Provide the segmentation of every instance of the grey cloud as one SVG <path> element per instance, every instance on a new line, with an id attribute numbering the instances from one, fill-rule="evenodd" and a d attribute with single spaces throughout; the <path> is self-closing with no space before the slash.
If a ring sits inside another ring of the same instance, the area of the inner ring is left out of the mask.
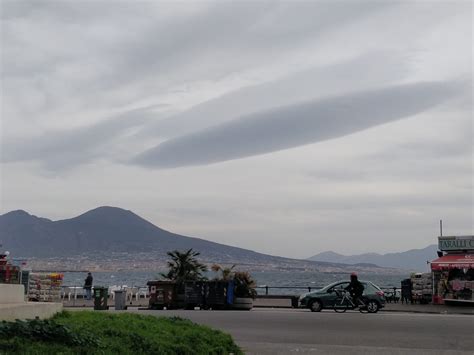
<path id="1" fill-rule="evenodd" d="M 358 21 L 375 12 L 394 5 L 378 3 L 347 3 L 335 4 L 315 3 L 277 4 L 265 2 L 235 3 L 231 5 L 224 3 L 213 3 L 208 9 L 188 18 L 176 19 L 171 23 L 159 21 L 145 28 L 141 35 L 113 47 L 106 48 L 114 70 L 104 74 L 98 83 L 103 88 L 134 82 L 158 73 L 160 78 L 153 85 L 167 87 L 167 82 L 171 77 L 176 82 L 187 81 L 196 77 L 214 81 L 224 75 L 271 60 L 274 54 L 283 55 L 303 44 L 316 39 L 330 31 Z"/>
<path id="2" fill-rule="evenodd" d="M 369 52 L 354 58 L 331 65 L 312 68 L 292 74 L 281 79 L 257 85 L 245 87 L 197 105 L 186 111 L 147 126 L 140 135 L 170 138 L 203 129 L 248 114 L 272 108 L 276 105 L 281 106 L 311 99 L 319 95 L 328 95 L 337 93 L 368 89 L 372 87 L 386 85 L 403 78 L 409 74 L 406 58 L 402 58 L 397 52 Z"/>
<path id="3" fill-rule="evenodd" d="M 451 181 L 458 179 L 470 180 L 473 170 L 469 162 L 473 154 L 460 147 L 447 148 L 448 152 L 436 149 L 435 145 L 421 146 L 421 149 L 427 148 L 421 154 L 416 150 L 399 150 L 398 146 L 390 150 L 382 150 L 373 155 L 357 157 L 357 159 L 346 160 L 343 164 L 332 164 L 328 167 L 320 167 L 316 170 L 312 170 L 304 173 L 307 177 L 323 183 L 345 184 L 364 183 L 368 182 L 377 184 L 381 182 L 396 181 L 430 182 L 444 179 Z M 413 145 L 412 148 L 419 149 L 419 145 Z"/>
<path id="4" fill-rule="evenodd" d="M 417 114 L 450 98 L 461 91 L 463 85 L 456 83 L 424 82 L 388 87 L 349 94 L 287 106 L 249 115 L 199 132 L 171 139 L 137 156 L 132 162 L 140 165 L 152 167 L 178 167 L 208 164 L 257 155 L 317 142 L 350 134 L 371 127 Z"/>
<path id="5" fill-rule="evenodd" d="M 346 196 L 318 196 L 317 199 L 300 203 L 293 207 L 298 210 L 313 211 L 340 211 L 349 210 L 366 211 L 370 210 L 375 211 L 388 211 L 394 208 L 398 208 L 401 206 L 410 206 L 411 209 L 436 209 L 440 206 L 459 206 L 467 209 L 472 208 L 472 200 L 469 195 L 462 191 L 458 191 L 448 196 L 445 194 L 437 194 L 427 195 L 424 193 L 400 193 L 392 195 L 381 195 L 373 194 L 353 195 L 351 199 Z"/>
<path id="6" fill-rule="evenodd" d="M 65 169 L 78 164 L 87 162 L 95 158 L 100 156 L 104 157 L 104 152 L 100 149 L 105 147 L 130 129 L 141 126 L 158 115 L 151 110 L 158 105 L 154 106 L 131 110 L 122 113 L 98 123 L 77 129 L 49 132 L 37 136 L 11 140 L 7 141 L 2 144 L 2 162 L 8 162 L 29 161 L 38 160 L 52 170 Z"/>

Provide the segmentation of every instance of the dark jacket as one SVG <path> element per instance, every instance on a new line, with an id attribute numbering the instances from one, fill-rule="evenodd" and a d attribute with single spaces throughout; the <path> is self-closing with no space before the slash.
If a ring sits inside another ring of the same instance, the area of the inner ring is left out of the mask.
<path id="1" fill-rule="evenodd" d="M 346 291 L 350 291 L 348 292 L 352 295 L 350 296 L 361 297 L 364 291 L 364 287 L 360 281 L 356 280 L 351 280 L 350 284 L 345 288 Z"/>
<path id="2" fill-rule="evenodd" d="M 85 280 L 84 288 L 92 288 L 93 278 L 91 275 L 88 275 Z"/>

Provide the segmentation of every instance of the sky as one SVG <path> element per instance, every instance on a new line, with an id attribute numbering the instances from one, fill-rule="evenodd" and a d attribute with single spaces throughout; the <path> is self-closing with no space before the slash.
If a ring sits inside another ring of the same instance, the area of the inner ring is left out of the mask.
<path id="1" fill-rule="evenodd" d="M 44 1 L 0 0 L 1 49 L 1 146 L 0 214 L 19 209 L 55 220 L 70 218 L 102 205 L 125 208 L 169 231 L 276 255 L 304 258 L 330 249 L 345 254 L 403 251 L 436 243 L 442 218 L 445 235 L 474 234 L 472 52 L 473 9 L 471 1 L 244 1 Z"/>

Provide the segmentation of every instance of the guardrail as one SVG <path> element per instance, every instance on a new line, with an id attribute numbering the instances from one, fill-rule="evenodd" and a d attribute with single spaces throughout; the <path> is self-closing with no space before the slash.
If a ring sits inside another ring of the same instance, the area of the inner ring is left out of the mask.
<path id="1" fill-rule="evenodd" d="M 255 287 L 258 293 L 257 297 L 263 299 L 289 299 L 298 298 L 302 293 L 314 291 L 322 288 L 328 285 L 318 285 L 305 286 L 282 286 L 260 285 Z M 119 289 L 127 291 L 127 299 L 131 302 L 134 298 L 137 303 L 141 299 L 143 300 L 149 298 L 148 287 L 135 285 L 130 286 L 120 285 L 112 285 L 110 286 L 106 286 L 109 290 L 109 298 L 114 299 L 114 291 Z M 76 304 L 76 300 L 82 300 L 85 296 L 85 292 L 82 285 L 61 285 L 61 298 L 63 302 L 70 302 L 74 307 Z M 393 297 L 393 286 L 382 286 L 381 288 L 386 294 L 387 298 Z M 395 289 L 400 292 L 400 287 Z"/>
<path id="2" fill-rule="evenodd" d="M 274 286 L 263 285 L 255 287 L 258 291 L 258 289 L 264 289 L 265 291 L 265 296 L 269 296 L 269 290 L 273 289 L 282 290 L 307 290 L 309 293 L 310 291 L 320 289 L 324 287 L 324 285 L 303 286 Z"/>
<path id="3" fill-rule="evenodd" d="M 264 296 L 271 295 L 270 290 L 304 290 L 308 292 L 324 288 L 326 285 L 297 286 L 278 286 L 260 285 L 255 287 L 255 289 L 260 290 L 265 290 Z M 148 287 L 145 285 L 134 285 L 130 286 L 124 285 L 114 285 L 112 286 L 106 286 L 109 288 L 114 287 L 118 289 L 143 289 Z M 61 287 L 64 289 L 72 289 L 79 290 L 83 289 L 83 286 L 75 285 L 62 285 Z M 381 289 L 386 292 L 393 292 L 394 286 L 380 286 Z M 397 291 L 400 291 L 400 287 L 395 287 Z"/>
<path id="4" fill-rule="evenodd" d="M 255 287 L 258 293 L 257 298 L 261 300 L 257 307 L 267 307 L 270 305 L 281 307 L 283 299 L 289 301 L 288 307 L 297 308 L 299 296 L 303 293 L 308 292 L 315 291 L 323 288 L 328 285 L 321 285 L 314 284 L 307 286 L 300 285 L 290 286 L 282 286 L 260 285 Z M 150 295 L 147 286 L 139 286 L 112 285 L 106 286 L 108 289 L 108 296 L 110 301 L 114 302 L 115 298 L 114 290 L 126 290 L 126 301 L 129 306 L 139 307 L 147 306 Z M 82 286 L 70 284 L 61 285 L 61 300 L 67 307 L 86 306 L 91 306 L 93 301 L 85 301 L 85 291 Z M 393 286 L 382 286 L 381 288 L 385 293 L 387 303 L 397 302 L 396 296 L 393 292 Z M 396 288 L 397 292 L 401 289 Z"/>
<path id="5" fill-rule="evenodd" d="M 269 296 L 273 295 L 268 291 L 273 289 L 278 290 L 304 290 L 308 292 L 309 292 L 324 288 L 324 287 L 328 285 L 322 285 L 300 286 L 276 286 L 261 285 L 254 287 L 258 290 L 261 289 L 265 290 L 264 296 Z M 391 286 L 380 286 L 381 290 L 385 292 L 393 292 L 394 287 L 395 287 L 397 291 L 400 291 L 400 287 Z M 258 296 L 262 296 L 264 295 L 260 295 Z"/>

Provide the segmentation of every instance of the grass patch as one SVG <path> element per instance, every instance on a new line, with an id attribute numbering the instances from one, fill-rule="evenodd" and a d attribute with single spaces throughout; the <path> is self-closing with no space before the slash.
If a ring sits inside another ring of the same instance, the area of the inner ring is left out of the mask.
<path id="1" fill-rule="evenodd" d="M 64 312 L 57 315 L 50 320 L 44 321 L 37 320 L 31 321 L 4 322 L 0 324 L 0 354 L 149 354 L 243 354 L 233 341 L 231 336 L 220 331 L 196 324 L 184 319 L 148 316 L 127 313 L 119 314 L 85 311 Z"/>

